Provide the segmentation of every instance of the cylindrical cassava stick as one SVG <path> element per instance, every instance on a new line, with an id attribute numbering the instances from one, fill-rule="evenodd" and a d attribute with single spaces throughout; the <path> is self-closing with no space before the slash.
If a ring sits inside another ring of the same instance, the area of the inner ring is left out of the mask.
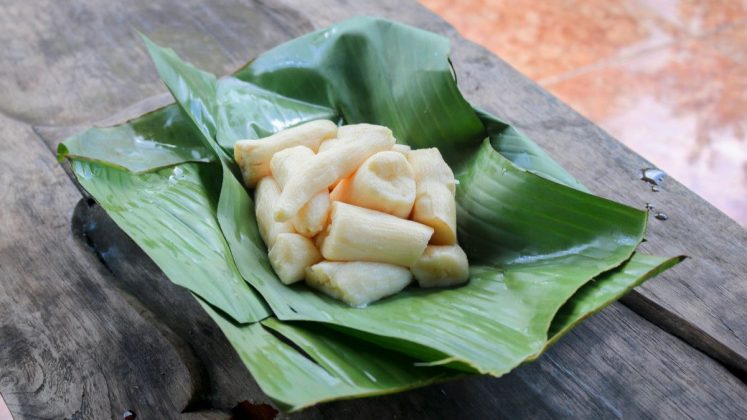
<path id="1" fill-rule="evenodd" d="M 426 149 L 420 149 L 412 150 L 407 153 L 407 158 L 413 170 L 416 182 L 417 183 L 428 181 L 433 181 L 441 183 L 447 186 L 450 191 L 455 192 L 455 188 L 456 182 L 452 170 L 445 161 L 437 148 L 428 148 Z"/>
<path id="2" fill-rule="evenodd" d="M 291 220 L 296 232 L 310 238 L 323 230 L 327 223 L 331 206 L 328 190 L 324 190 L 316 194 L 310 201 L 305 204 Z"/>
<path id="3" fill-rule="evenodd" d="M 234 150 L 234 157 L 241 170 L 245 185 L 251 188 L 263 177 L 270 175 L 270 162 L 274 154 L 281 150 L 298 145 L 309 147 L 312 151 L 316 151 L 322 141 L 335 137 L 337 130 L 336 124 L 327 120 L 317 120 L 287 129 L 265 138 L 253 140 L 240 140 L 235 143 Z"/>
<path id="4" fill-rule="evenodd" d="M 254 193 L 255 201 L 255 214 L 260 234 L 268 249 L 274 245 L 277 236 L 282 233 L 294 233 L 294 228 L 290 222 L 275 222 L 273 212 L 275 204 L 280 195 L 280 190 L 277 184 L 272 177 L 265 177 L 258 183 Z"/>
<path id="5" fill-rule="evenodd" d="M 412 273 L 420 286 L 426 288 L 456 285 L 467 281 L 469 277 L 469 268 L 467 256 L 459 245 L 450 245 L 444 246 L 430 245 L 411 268 Z"/>
<path id="6" fill-rule="evenodd" d="M 433 182 L 423 182 L 418 187 L 419 191 L 417 195 L 410 219 L 434 228 L 434 234 L 431 238 L 430 244 L 441 245 L 451 245 L 457 243 L 456 234 L 456 205 L 454 196 L 444 184 Z"/>
<path id="7" fill-rule="evenodd" d="M 344 130 L 341 126 L 338 138 L 344 139 L 348 136 L 358 136 L 352 141 L 346 141 L 338 147 L 333 147 L 328 150 L 314 156 L 303 169 L 291 177 L 282 192 L 275 209 L 275 220 L 284 221 L 291 219 L 315 194 L 323 189 L 352 174 L 362 162 L 377 152 L 390 149 L 395 141 L 390 130 L 385 127 L 365 124 L 361 124 L 352 129 Z"/>
<path id="8" fill-rule="evenodd" d="M 344 179 L 336 186 L 331 195 L 331 199 L 391 214 L 401 218 L 407 218 L 412 210 L 416 194 L 416 187 L 412 169 L 406 158 L 400 153 L 393 151 L 384 151 L 375 154 L 366 160 L 358 169 L 352 177 Z"/>
<path id="9" fill-rule="evenodd" d="M 332 138 L 321 143 L 319 147 L 318 153 L 321 153 L 330 149 L 338 146 L 342 144 L 342 140 L 341 142 L 339 138 Z M 338 181 L 330 185 L 329 188 L 333 188 L 341 182 L 343 181 L 341 180 Z"/>
<path id="10" fill-rule="evenodd" d="M 332 138 L 322 142 L 319 147 L 318 152 L 322 152 L 328 150 L 333 147 L 336 147 L 343 143 L 339 138 Z M 405 155 L 412 150 L 409 145 L 401 144 L 394 144 L 391 150 Z M 351 134 L 355 133 L 348 133 L 348 137 Z"/>
<path id="11" fill-rule="evenodd" d="M 307 202 L 292 219 L 291 221 L 297 233 L 310 237 L 314 236 L 324 228 L 326 224 L 329 212 L 330 204 L 329 191 L 325 188 L 320 191 Z M 304 146 L 296 146 L 276 153 L 271 160 L 271 168 L 273 176 L 276 180 L 282 190 L 293 175 L 303 170 L 313 157 L 314 153 L 308 148 Z"/>
<path id="12" fill-rule="evenodd" d="M 451 245 L 456 243 L 456 222 L 455 181 L 453 173 L 436 148 L 411 150 L 407 155 L 415 175 L 416 187 L 416 198 L 411 216 L 412 220 L 425 224 L 434 228 L 434 234 L 431 240 L 431 244 L 442 245 Z"/>
<path id="13" fill-rule="evenodd" d="M 333 202 L 328 233 L 324 239 L 321 251 L 325 259 L 336 261 L 367 261 L 388 263 L 408 267 L 412 265 L 424 251 L 433 232 L 432 228 L 419 223 L 403 219 L 384 213 L 355 206 L 340 202 Z"/>
<path id="14" fill-rule="evenodd" d="M 369 262 L 337 262 L 323 261 L 310 267 L 306 271 L 306 281 L 310 286 L 323 292 L 352 306 L 361 307 L 387 296 L 392 295 L 400 291 L 411 282 L 412 274 L 405 268 L 389 264 Z"/>
<path id="15" fill-rule="evenodd" d="M 294 173 L 300 171 L 304 165 L 308 164 L 315 154 L 311 149 L 305 146 L 296 146 L 279 151 L 274 154 L 270 162 L 272 176 L 278 184 L 281 190 L 283 189 Z"/>
<path id="16" fill-rule="evenodd" d="M 334 138 L 326 140 L 320 144 L 318 151 L 318 153 L 321 153 L 330 149 L 338 146 L 343 143 L 338 139 L 340 138 Z"/>

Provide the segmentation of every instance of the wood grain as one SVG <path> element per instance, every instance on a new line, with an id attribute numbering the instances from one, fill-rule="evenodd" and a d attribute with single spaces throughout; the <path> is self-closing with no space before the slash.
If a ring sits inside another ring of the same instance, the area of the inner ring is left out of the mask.
<path id="1" fill-rule="evenodd" d="M 4 46 L 0 59 L 3 76 L 0 80 L 0 112 L 14 119 L 34 125 L 62 125 L 89 124 L 104 118 L 133 103 L 166 90 L 158 78 L 136 31 L 141 31 L 159 44 L 168 45 L 200 67 L 218 74 L 227 74 L 252 57 L 281 42 L 310 31 L 312 27 L 297 11 L 277 5 L 233 0 L 219 0 L 207 3 L 196 0 L 174 1 L 139 1 L 114 2 L 103 0 L 88 0 L 84 2 L 61 2 L 50 0 L 40 0 L 33 3 L 18 1 L 4 2 L 0 16 L 0 43 Z"/>
<path id="2" fill-rule="evenodd" d="M 219 408 L 228 410 L 241 401 L 254 396 L 262 396 L 261 392 L 224 336 L 187 290 L 172 283 L 144 253 L 108 216 L 99 206 L 85 199 L 79 202 L 72 218 L 72 233 L 88 244 L 92 253 L 114 274 L 113 285 L 134 298 L 143 306 L 149 308 L 151 315 L 180 339 L 172 342 L 172 346 L 184 346 L 183 353 L 194 356 L 193 365 L 200 375 L 189 411 L 201 408 Z"/>
<path id="3" fill-rule="evenodd" d="M 100 211 L 84 202 L 77 206 L 73 232 L 69 223 L 80 196 L 50 152 L 62 136 L 106 118 L 133 103 L 165 92 L 132 28 L 140 30 L 202 68 L 225 75 L 251 57 L 283 41 L 350 16 L 364 14 L 384 16 L 447 35 L 453 40 L 454 62 L 461 88 L 469 100 L 515 123 L 596 193 L 637 206 L 652 201 L 671 216 L 667 222 L 652 221 L 645 250 L 661 254 L 687 253 L 693 258 L 630 295 L 625 301 L 652 324 L 618 303 L 579 327 L 542 358 L 502 379 L 475 378 L 389 397 L 329 404 L 302 413 L 299 417 L 413 418 L 426 416 L 496 418 L 522 414 L 540 418 L 566 415 L 620 417 L 738 416 L 746 411 L 745 385 L 705 355 L 655 326 L 662 326 L 737 372 L 746 372 L 747 300 L 747 232 L 672 179 L 655 195 L 636 178 L 646 162 L 482 48 L 463 40 L 450 26 L 415 3 L 326 0 L 247 3 L 231 0 L 204 3 L 196 0 L 111 2 L 103 0 L 76 2 L 10 2 L 0 9 L 0 70 L 0 222 L 0 390 L 15 418 L 113 418 L 131 407 L 142 418 L 174 418 L 186 407 L 190 417 L 220 418 L 239 400 L 267 401 L 214 326 L 182 290 L 172 286 L 146 257 Z"/>

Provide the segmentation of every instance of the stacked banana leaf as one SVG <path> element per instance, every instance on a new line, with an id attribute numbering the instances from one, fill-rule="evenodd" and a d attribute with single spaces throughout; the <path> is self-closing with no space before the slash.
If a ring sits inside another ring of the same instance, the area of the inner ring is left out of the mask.
<path id="1" fill-rule="evenodd" d="M 177 103 L 115 127 L 90 129 L 65 141 L 59 148 L 60 157 L 68 157 L 77 180 L 175 283 L 189 289 L 222 330 L 261 387 L 284 410 L 297 410 L 323 401 L 397 392 L 469 374 L 502 375 L 539 355 L 570 328 L 647 279 L 676 264 L 680 259 L 644 255 L 634 252 L 644 236 L 647 213 L 590 194 L 539 147 L 500 119 L 476 109 L 460 95 L 448 60 L 449 42 L 441 36 L 389 21 L 371 18 L 355 18 L 288 42 L 255 59 L 231 77 L 219 79 L 180 60 L 171 49 L 164 49 L 144 39 L 157 69 Z M 273 273 L 255 223 L 251 193 L 241 185 L 232 155 L 235 140 L 263 137 L 285 128 L 324 117 L 344 124 L 365 122 L 390 126 L 400 144 L 439 148 L 457 175 L 458 236 L 471 262 L 471 280 L 465 287 L 436 290 L 411 289 L 362 309 L 355 309 L 315 292 L 303 285 L 283 286 Z"/>

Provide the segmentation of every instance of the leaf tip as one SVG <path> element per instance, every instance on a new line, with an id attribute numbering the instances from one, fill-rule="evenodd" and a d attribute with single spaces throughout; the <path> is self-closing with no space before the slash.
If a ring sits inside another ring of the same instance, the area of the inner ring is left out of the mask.
<path id="1" fill-rule="evenodd" d="M 56 157 L 58 163 L 63 163 L 65 159 L 68 155 L 69 151 L 67 147 L 64 143 L 60 143 L 57 148 L 57 152 Z"/>

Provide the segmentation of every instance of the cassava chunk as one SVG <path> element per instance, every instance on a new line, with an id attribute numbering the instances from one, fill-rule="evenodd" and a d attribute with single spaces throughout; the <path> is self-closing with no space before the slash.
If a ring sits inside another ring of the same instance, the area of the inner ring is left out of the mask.
<path id="1" fill-rule="evenodd" d="M 319 148 L 318 153 L 321 153 L 337 146 L 341 144 L 341 142 L 338 138 L 334 138 L 325 141 L 321 144 Z M 330 185 L 330 188 L 333 188 L 341 182 L 339 179 L 338 181 L 337 181 Z"/>
<path id="2" fill-rule="evenodd" d="M 290 178 L 312 159 L 315 154 L 311 149 L 305 146 L 295 146 L 280 151 L 274 154 L 270 162 L 272 176 L 276 181 L 282 190 Z"/>
<path id="3" fill-rule="evenodd" d="M 344 139 L 343 135 L 355 135 L 355 141 L 346 141 L 338 147 L 334 147 L 314 156 L 302 170 L 292 176 L 285 185 L 275 209 L 275 220 L 280 221 L 285 221 L 290 219 L 318 192 L 351 175 L 363 161 L 377 152 L 390 149 L 395 141 L 389 128 L 365 124 L 359 125 L 341 127 L 338 133 L 338 138 Z M 356 127 L 356 129 L 343 131 L 344 127 Z"/>
<path id="4" fill-rule="evenodd" d="M 293 233 L 282 233 L 277 236 L 275 243 L 270 250 L 269 255 L 269 259 L 272 266 L 281 281 L 286 285 L 294 283 L 304 279 L 306 268 L 318 262 L 322 259 L 318 250 L 310 239 L 304 236 Z"/>
<path id="5" fill-rule="evenodd" d="M 400 153 L 392 151 L 384 151 L 375 154 L 369 158 L 362 164 L 351 178 L 343 180 L 337 185 L 333 191 L 332 199 L 367 208 L 391 214 L 401 218 L 407 218 L 411 211 L 415 200 L 416 190 L 413 172 L 406 158 Z"/>
<path id="6" fill-rule="evenodd" d="M 434 233 L 429 243 L 437 245 L 449 245 L 456 244 L 456 204 L 454 196 L 444 184 L 433 182 L 424 182 L 419 185 L 419 191 L 413 209 L 411 216 L 412 220 L 429 226 L 434 229 Z"/>
<path id="7" fill-rule="evenodd" d="M 430 245 L 411 268 L 412 273 L 422 288 L 449 286 L 466 282 L 469 277 L 469 269 L 467 256 L 459 245 L 450 245 L 446 246 Z"/>
<path id="8" fill-rule="evenodd" d="M 245 185 L 251 188 L 255 186 L 260 179 L 271 174 L 270 163 L 274 154 L 284 149 L 300 145 L 308 147 L 315 152 L 323 140 L 335 137 L 338 128 L 332 121 L 324 120 L 317 120 L 284 130 L 265 138 L 253 140 L 240 140 L 235 143 L 234 150 L 234 157 L 241 170 Z"/>
<path id="9" fill-rule="evenodd" d="M 346 195 L 349 188 L 351 178 L 346 178 L 339 181 L 334 187 L 330 193 L 330 201 L 340 201 L 345 202 Z"/>
<path id="10" fill-rule="evenodd" d="M 325 241 L 327 236 L 329 232 L 327 228 L 318 233 L 317 235 L 313 237 L 313 240 L 316 247 L 320 250 L 322 249 L 324 241 Z"/>
<path id="11" fill-rule="evenodd" d="M 309 267 L 306 271 L 306 282 L 312 287 L 317 289 L 334 298 L 341 300 L 349 305 L 357 307 L 363 307 L 372 302 L 401 291 L 411 282 L 412 274 L 405 268 L 389 264 L 370 262 L 338 262 L 324 261 Z"/>
<path id="12" fill-rule="evenodd" d="M 268 249 L 272 247 L 275 242 L 277 236 L 282 233 L 294 233 L 294 228 L 290 222 L 275 222 L 273 214 L 274 206 L 280 195 L 280 188 L 272 177 L 264 177 L 259 182 L 254 192 L 255 206 L 255 214 L 260 234 Z"/>
<path id="13" fill-rule="evenodd" d="M 297 233 L 310 237 L 314 236 L 324 228 L 326 224 L 329 212 L 330 204 L 329 193 L 326 188 L 317 193 L 312 199 L 301 208 L 291 221 Z M 296 174 L 302 171 L 305 166 L 310 162 L 314 155 L 312 150 L 304 146 L 296 146 L 276 153 L 271 160 L 271 167 L 273 176 L 279 185 L 282 191 L 289 180 Z"/>
<path id="14" fill-rule="evenodd" d="M 329 193 L 326 189 L 316 194 L 310 201 L 305 204 L 291 220 L 296 232 L 307 237 L 313 237 L 324 229 L 327 223 L 331 206 Z"/>
<path id="15" fill-rule="evenodd" d="M 431 227 L 384 213 L 339 202 L 332 202 L 332 210 L 327 235 L 324 239 L 321 251 L 325 259 L 336 261 L 367 261 L 388 263 L 408 267 L 412 265 L 424 251 L 433 232 Z"/>
<path id="16" fill-rule="evenodd" d="M 414 173 L 416 184 L 416 198 L 411 216 L 412 220 L 425 224 L 434 228 L 434 233 L 430 243 L 437 245 L 452 245 L 457 243 L 456 226 L 455 181 L 453 173 L 436 148 L 411 150 L 407 155 Z"/>
<path id="17" fill-rule="evenodd" d="M 400 144 L 396 144 L 392 147 L 392 151 L 394 151 L 400 153 L 404 155 L 408 155 L 406 154 L 411 151 L 411 147 L 408 145 Z"/>
<path id="18" fill-rule="evenodd" d="M 413 170 L 416 182 L 417 183 L 428 181 L 434 181 L 446 185 L 451 192 L 454 193 L 456 182 L 452 170 L 445 161 L 437 148 L 429 148 L 425 149 L 420 149 L 412 150 L 406 154 Z"/>
<path id="19" fill-rule="evenodd" d="M 318 151 L 320 153 L 328 150 L 341 144 L 341 141 L 337 138 L 334 138 L 326 140 L 320 144 Z"/>
<path id="20" fill-rule="evenodd" d="M 362 123 L 360 124 L 355 124 L 345 125 L 338 128 L 337 139 L 340 140 L 340 145 L 349 142 L 355 142 L 364 140 L 368 137 L 381 137 L 383 136 L 391 138 L 393 142 L 386 150 L 390 149 L 396 142 L 390 129 L 384 126 L 371 124 Z"/>

